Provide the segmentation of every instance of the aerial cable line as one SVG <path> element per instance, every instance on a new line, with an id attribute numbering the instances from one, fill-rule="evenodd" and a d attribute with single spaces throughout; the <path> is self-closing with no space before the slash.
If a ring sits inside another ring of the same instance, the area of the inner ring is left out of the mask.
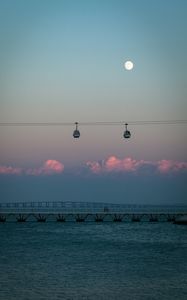
<path id="1" fill-rule="evenodd" d="M 105 126 L 110 125 L 108 126 L 118 125 L 118 126 L 127 124 L 130 125 L 172 125 L 183 124 L 187 124 L 187 120 L 156 120 L 144 121 L 138 120 L 140 121 L 127 121 L 129 122 L 123 121 L 103 121 L 83 122 L 36 122 L 0 122 L 0 126 L 75 126 L 73 125 L 78 124 L 81 126 L 94 126 L 96 125 L 101 126 Z"/>
<path id="2" fill-rule="evenodd" d="M 35 127 L 40 126 L 70 126 L 75 125 L 76 127 L 74 131 L 73 132 L 73 137 L 76 139 L 80 138 L 80 132 L 78 128 L 78 125 L 84 126 L 97 125 L 101 126 L 102 125 L 106 126 L 111 125 L 111 126 L 116 125 L 125 125 L 125 130 L 123 135 L 124 139 L 128 139 L 131 137 L 131 133 L 126 126 L 131 125 L 170 125 L 187 124 L 187 120 L 156 120 L 152 121 L 137 121 L 121 122 L 110 122 L 112 121 L 104 122 L 79 122 L 81 123 L 75 122 L 74 123 L 68 122 L 26 122 L 22 123 L 18 122 L 10 123 L 12 122 L 0 123 L 0 126 L 31 126 Z"/>

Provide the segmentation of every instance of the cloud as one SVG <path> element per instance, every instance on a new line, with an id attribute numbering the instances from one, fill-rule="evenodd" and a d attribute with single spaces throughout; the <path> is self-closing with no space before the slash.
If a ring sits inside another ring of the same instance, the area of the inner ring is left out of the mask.
<path id="1" fill-rule="evenodd" d="M 151 162 L 149 162 L 142 160 L 136 160 L 129 157 L 122 159 L 117 158 L 116 156 L 112 155 L 105 160 L 101 162 L 97 162 L 93 161 L 94 162 L 88 161 L 86 164 L 90 170 L 91 172 L 96 173 L 96 174 L 106 172 L 104 173 L 115 172 L 134 172 L 139 168 L 144 165 L 151 164 Z"/>
<path id="2" fill-rule="evenodd" d="M 0 175 L 9 175 L 7 174 L 18 175 L 23 174 L 36 176 L 43 175 L 61 174 L 64 170 L 64 165 L 58 161 L 56 160 L 48 160 L 44 162 L 44 163 L 41 167 L 35 168 L 24 169 L 20 168 L 16 168 L 9 166 L 0 166 Z"/>
<path id="3" fill-rule="evenodd" d="M 173 172 L 175 172 L 187 170 L 187 162 L 181 162 L 168 160 L 152 161 L 140 160 L 136 160 L 130 157 L 125 157 L 127 158 L 120 159 L 113 155 L 102 161 L 103 162 L 92 161 L 88 161 L 86 164 L 89 169 L 92 173 L 99 174 L 104 173 L 119 172 L 134 173 L 138 171 L 154 173 L 158 173 L 167 174 Z"/>
<path id="4" fill-rule="evenodd" d="M 0 174 L 6 174 L 4 175 L 8 174 L 7 175 L 9 174 L 12 175 L 10 174 L 14 175 L 18 175 L 22 173 L 22 169 L 20 168 L 16 168 L 9 166 L 0 166 Z"/>
<path id="5" fill-rule="evenodd" d="M 148 174 L 148 175 L 155 174 L 174 174 L 180 172 L 187 172 L 187 162 L 177 161 L 168 160 L 164 159 L 157 161 L 136 160 L 130 157 L 126 157 L 121 159 L 113 155 L 102 161 L 88 161 L 86 164 L 87 168 L 91 173 L 96 174 L 113 174 L 117 173 Z M 64 166 L 60 161 L 54 160 L 49 159 L 44 162 L 43 165 L 37 168 L 28 168 L 30 169 L 17 168 L 10 166 L 0 166 L 0 175 L 9 175 L 7 174 L 16 175 L 24 175 L 36 176 L 49 175 L 60 174 L 64 172 Z M 80 168 L 78 174 L 83 174 L 84 168 Z M 75 175 L 75 169 L 70 172 Z"/>
<path id="6" fill-rule="evenodd" d="M 162 173 L 176 172 L 178 171 L 187 170 L 187 162 L 182 162 L 167 160 L 163 159 L 165 160 L 162 160 L 158 161 L 157 166 L 159 172 Z"/>
<path id="7" fill-rule="evenodd" d="M 29 169 L 24 172 L 28 175 L 35 175 L 33 176 L 46 175 L 59 174 L 63 172 L 64 170 L 64 165 L 58 161 L 56 160 L 48 160 L 44 162 L 43 166 L 39 167 L 40 168 Z"/>
<path id="8" fill-rule="evenodd" d="M 94 162 L 88 161 L 86 164 L 91 171 L 92 172 L 96 174 L 101 172 L 102 171 L 102 167 L 99 162 Z"/>
<path id="9" fill-rule="evenodd" d="M 107 171 L 135 171 L 145 162 L 142 160 L 138 161 L 129 157 L 125 158 L 121 160 L 115 157 L 116 156 L 112 156 L 108 158 L 105 163 L 105 167 Z"/>

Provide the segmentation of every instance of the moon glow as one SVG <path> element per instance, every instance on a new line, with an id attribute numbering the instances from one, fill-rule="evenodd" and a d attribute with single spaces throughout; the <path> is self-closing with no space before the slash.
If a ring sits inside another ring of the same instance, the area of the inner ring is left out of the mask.
<path id="1" fill-rule="evenodd" d="M 134 65 L 132 61 L 126 61 L 124 64 L 125 69 L 129 71 L 133 69 Z"/>

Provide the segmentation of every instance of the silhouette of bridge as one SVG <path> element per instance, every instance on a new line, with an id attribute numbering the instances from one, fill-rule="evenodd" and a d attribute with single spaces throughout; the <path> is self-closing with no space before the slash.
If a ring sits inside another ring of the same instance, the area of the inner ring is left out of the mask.
<path id="1" fill-rule="evenodd" d="M 42 202 L 22 202 L 0 203 L 0 222 L 11 221 L 23 222 L 30 221 L 44 222 L 49 221 L 56 221 L 60 222 L 71 221 L 81 222 L 88 221 L 102 222 L 106 221 L 121 222 L 130 222 L 128 221 L 137 222 L 143 221 L 154 222 L 163 221 L 173 222 L 180 217 L 187 217 L 187 206 L 150 205 L 128 204 L 116 204 L 97 202 L 70 202 L 68 201 L 64 202 L 60 201 L 50 202 L 40 201 Z"/>

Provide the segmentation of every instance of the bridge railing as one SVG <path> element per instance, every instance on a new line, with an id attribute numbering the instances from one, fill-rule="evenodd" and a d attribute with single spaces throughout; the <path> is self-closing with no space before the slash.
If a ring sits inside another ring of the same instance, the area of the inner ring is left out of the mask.
<path id="1" fill-rule="evenodd" d="M 70 213 L 109 213 L 113 212 L 120 213 L 138 213 L 142 212 L 146 213 L 153 212 L 158 213 L 187 212 L 187 206 L 181 206 L 183 205 L 178 206 L 166 205 L 158 206 L 160 205 L 150 205 L 128 204 L 116 204 L 95 202 L 70 202 L 68 201 L 64 202 L 60 201 L 50 202 L 46 201 L 36 202 L 24 202 L 0 203 L 0 213 L 24 213 L 34 212 L 53 213 L 57 212 Z"/>

